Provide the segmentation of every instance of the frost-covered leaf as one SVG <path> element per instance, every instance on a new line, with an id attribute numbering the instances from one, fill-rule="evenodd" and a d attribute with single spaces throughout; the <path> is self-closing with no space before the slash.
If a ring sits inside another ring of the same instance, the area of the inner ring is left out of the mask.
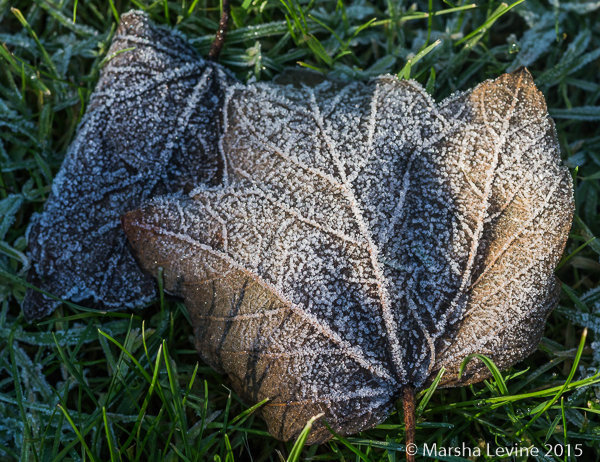
<path id="1" fill-rule="evenodd" d="M 17 342 L 14 342 L 14 347 L 15 359 L 20 369 L 20 375 L 26 395 L 31 399 L 33 393 L 39 394 L 39 398 L 41 398 L 42 402 L 46 402 L 54 398 L 52 389 L 48 383 L 42 371 L 42 368 L 40 364 L 34 364 L 33 362 L 24 350 L 19 346 Z"/>
<path id="2" fill-rule="evenodd" d="M 600 287 L 597 287 L 588 291 L 583 295 L 581 299 L 584 303 L 590 307 L 593 307 L 595 311 L 600 311 Z"/>
<path id="3" fill-rule="evenodd" d="M 594 365 L 600 365 L 600 342 L 597 341 L 600 339 L 600 287 L 596 287 L 584 293 L 580 300 L 576 301 L 575 308 L 570 310 L 565 308 L 561 310 L 574 324 L 588 328 L 594 332 L 594 338 L 596 341 L 592 343 L 592 347 L 594 360 Z"/>
<path id="4" fill-rule="evenodd" d="M 0 253 L 10 258 L 19 262 L 23 265 L 23 270 L 28 269 L 30 265 L 28 259 L 25 254 L 15 248 L 6 242 L 0 240 Z"/>
<path id="5" fill-rule="evenodd" d="M 99 336 L 96 330 L 83 337 L 88 329 L 87 325 L 76 324 L 66 330 L 58 330 L 51 332 L 29 332 L 23 329 L 21 326 L 17 327 L 14 333 L 14 339 L 22 343 L 40 347 L 49 346 L 53 347 L 57 344 L 62 347 L 66 345 L 76 345 L 81 342 L 86 343 L 98 340 Z M 128 331 L 129 321 L 113 321 L 102 325 L 102 331 L 112 337 L 126 333 Z M 0 326 L 0 342 L 5 342 L 9 339 L 12 330 L 12 326 L 8 327 Z"/>
<path id="6" fill-rule="evenodd" d="M 25 49 L 29 52 L 36 56 L 39 54 L 39 50 L 36 45 L 35 41 L 28 36 L 24 30 L 16 34 L 0 33 L 0 41 L 5 44 Z"/>
<path id="7" fill-rule="evenodd" d="M 78 22 L 74 21 L 61 12 L 61 8 L 51 2 L 40 0 L 34 0 L 36 4 L 42 8 L 59 23 L 66 28 L 69 29 L 79 36 L 87 37 L 92 36 L 97 36 L 98 32 L 90 26 L 82 25 Z"/>
<path id="8" fill-rule="evenodd" d="M 577 310 L 571 310 L 563 309 L 561 313 L 565 315 L 577 325 L 587 327 L 595 333 L 600 333 L 600 314 L 596 312 L 592 313 L 584 313 Z"/>
<path id="9" fill-rule="evenodd" d="M 283 35 L 289 30 L 286 21 L 274 21 L 261 24 L 247 26 L 238 28 L 227 33 L 227 44 L 233 44 L 242 43 L 248 41 L 256 41 L 262 38 Z M 190 39 L 189 42 L 199 49 L 204 50 L 209 48 L 214 39 L 214 34 L 207 35 Z M 210 24 L 209 30 L 215 30 L 217 25 Z"/>
<path id="10" fill-rule="evenodd" d="M 331 78 L 342 80 L 365 80 L 382 74 L 391 72 L 391 71 L 397 60 L 393 55 L 388 55 L 376 61 L 372 66 L 365 70 L 354 69 L 347 65 L 336 62 L 332 71 L 327 75 Z"/>
<path id="11" fill-rule="evenodd" d="M 587 2 L 575 1 L 570 2 L 561 2 L 560 5 L 561 10 L 570 11 L 581 15 L 588 14 L 599 9 L 600 7 L 600 1 L 591 1 Z"/>
<path id="12" fill-rule="evenodd" d="M 77 301 L 91 299 L 108 309 L 140 306 L 155 297 L 155 282 L 141 272 L 126 246 L 126 239 L 119 226 L 119 217 L 153 195 L 188 190 L 203 182 L 220 182 L 220 162 L 217 147 L 220 131 L 220 110 L 225 86 L 230 79 L 219 65 L 201 60 L 183 38 L 169 30 L 154 26 L 144 14 L 133 12 L 123 16 L 95 91 L 84 119 L 52 187 L 52 194 L 45 206 L 44 213 L 33 220 L 29 235 L 30 251 L 33 267 L 29 274 L 28 281 L 59 297 Z M 57 303 L 34 291 L 29 291 L 23 306 L 27 319 L 42 317 L 54 309 Z"/>
<path id="13" fill-rule="evenodd" d="M 207 363 L 230 376 L 234 390 L 249 403 L 270 399 L 261 411 L 273 436 L 286 440 L 297 436 L 309 418 L 323 412 L 327 423 L 339 434 L 351 434 L 373 427 L 385 419 L 404 386 L 424 387 L 442 367 L 447 369 L 440 386 L 464 385 L 490 376 L 481 361 L 471 361 L 459 379 L 459 367 L 467 354 L 486 354 L 503 370 L 536 350 L 548 315 L 557 303 L 560 287 L 553 273 L 570 229 L 573 206 L 571 178 L 561 161 L 553 122 L 547 115 L 544 99 L 526 70 L 518 70 L 436 104 L 419 84 L 384 75 L 367 83 L 333 83 L 316 76 L 309 85 L 301 85 L 299 75 L 288 84 L 258 84 L 229 90 L 226 105 L 226 131 L 222 146 L 225 162 L 224 186 L 199 188 L 186 197 L 157 198 L 123 217 L 123 225 L 143 267 L 155 275 L 164 268 L 165 289 L 184 298 L 194 326 L 198 351 Z M 332 436 L 321 422 L 314 426 L 309 443 L 323 442 Z"/>
<path id="14" fill-rule="evenodd" d="M 6 103 L 0 98 L 0 126 L 5 126 L 14 133 L 20 133 L 26 136 L 32 141 L 37 142 L 37 134 L 35 131 L 35 126 L 31 122 L 23 120 L 16 111 L 8 107 Z"/>
<path id="15" fill-rule="evenodd" d="M 580 120 L 591 121 L 596 121 L 600 120 L 600 106 L 582 106 L 578 107 L 563 109 L 552 109 L 551 113 L 552 116 L 558 119 Z"/>
<path id="16" fill-rule="evenodd" d="M 0 240 L 4 239 L 8 231 L 15 221 L 15 216 L 20 209 L 23 203 L 23 199 L 22 195 L 12 194 L 0 201 Z"/>

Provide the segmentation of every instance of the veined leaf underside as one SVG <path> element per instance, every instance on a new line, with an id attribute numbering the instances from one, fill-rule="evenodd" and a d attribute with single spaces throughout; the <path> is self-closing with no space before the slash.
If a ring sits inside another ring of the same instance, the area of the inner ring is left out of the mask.
<path id="1" fill-rule="evenodd" d="M 272 434 L 282 439 L 295 438 L 310 417 L 319 413 L 340 434 L 352 434 L 382 422 L 404 386 L 422 387 L 444 366 L 443 387 L 483 380 L 488 374 L 479 362 L 471 362 L 460 380 L 457 371 L 465 356 L 474 352 L 488 354 L 502 369 L 511 366 L 537 347 L 546 317 L 557 301 L 556 283 L 552 271 L 564 247 L 572 212 L 572 188 L 568 172 L 561 165 L 556 137 L 543 100 L 527 71 L 521 69 L 436 105 L 418 84 L 384 76 L 367 83 L 261 84 L 233 87 L 227 92 L 222 149 L 226 182 L 218 188 L 198 187 L 188 198 L 167 197 L 154 200 L 124 217 L 123 225 L 143 267 L 155 274 L 163 267 L 166 289 L 185 298 L 195 327 L 198 351 L 209 364 L 230 376 L 238 394 L 252 403 L 270 397 L 262 412 Z M 331 436 L 323 425 L 316 423 L 309 442 L 322 442 Z"/>

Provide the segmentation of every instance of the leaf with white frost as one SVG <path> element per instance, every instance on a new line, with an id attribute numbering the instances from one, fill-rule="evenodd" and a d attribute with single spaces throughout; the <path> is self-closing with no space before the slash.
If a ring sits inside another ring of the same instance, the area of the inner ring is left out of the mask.
<path id="1" fill-rule="evenodd" d="M 271 399 L 260 411 L 272 435 L 285 441 L 296 437 L 310 417 L 324 412 L 324 419 L 338 434 L 347 435 L 374 427 L 385 419 L 404 387 L 425 387 L 443 366 L 446 371 L 439 386 L 458 386 L 483 380 L 491 375 L 479 359 L 469 362 L 461 378 L 458 369 L 467 355 L 485 354 L 504 370 L 536 350 L 548 315 L 557 303 L 560 286 L 553 272 L 565 245 L 573 212 L 572 182 L 567 169 L 561 165 L 558 142 L 542 96 L 528 71 L 521 69 L 436 104 L 419 84 L 384 75 L 367 83 L 334 83 L 315 76 L 310 84 L 302 84 L 299 78 L 230 88 L 226 102 L 226 132 L 223 139 L 224 179 L 222 187 L 197 189 L 187 197 L 158 198 L 125 215 L 122 223 L 143 267 L 156 276 L 162 268 L 166 290 L 184 298 L 194 325 L 198 351 L 209 365 L 229 375 L 235 392 L 250 403 Z M 323 442 L 332 436 L 321 421 L 316 423 L 308 443 Z"/>
<path id="2" fill-rule="evenodd" d="M 28 276 L 28 282 L 58 297 L 75 301 L 90 300 L 104 309 L 118 309 L 142 306 L 156 296 L 156 285 L 152 278 L 141 272 L 126 245 L 126 238 L 119 226 L 120 216 L 155 195 L 189 190 L 201 183 L 218 183 L 220 161 L 217 146 L 221 132 L 219 119 L 225 88 L 232 80 L 219 65 L 202 60 L 180 35 L 153 25 L 145 14 L 132 12 L 123 15 L 86 114 L 52 187 L 52 193 L 42 214 L 34 218 L 29 233 L 30 255 L 33 267 Z M 43 317 L 53 311 L 58 302 L 30 289 L 22 306 L 27 319 Z"/>

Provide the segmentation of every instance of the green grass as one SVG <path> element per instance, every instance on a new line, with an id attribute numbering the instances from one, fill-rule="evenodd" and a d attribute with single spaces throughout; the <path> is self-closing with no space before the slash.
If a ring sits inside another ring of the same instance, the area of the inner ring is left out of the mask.
<path id="1" fill-rule="evenodd" d="M 207 54 L 219 19 L 220 5 L 216 0 L 78 0 L 0 0 L 0 460 L 41 461 L 235 461 L 328 460 L 399 461 L 405 459 L 401 404 L 380 427 L 348 438 L 337 437 L 325 445 L 302 448 L 302 441 L 283 443 L 270 437 L 257 414 L 228 389 L 228 380 L 201 363 L 194 350 L 188 314 L 182 304 L 166 300 L 135 313 L 100 313 L 79 310 L 75 304 L 65 304 L 44 322 L 27 324 L 20 313 L 27 264 L 25 232 L 32 212 L 41 211 L 56 173 L 95 84 L 119 15 L 133 7 L 146 9 L 156 22 L 173 25 L 191 38 L 200 53 Z M 417 443 L 444 447 L 513 446 L 544 449 L 547 443 L 557 450 L 569 444 L 571 455 L 536 459 L 574 461 L 577 448 L 584 452 L 580 460 L 600 460 L 600 345 L 594 354 L 594 341 L 600 341 L 600 293 L 585 293 L 599 284 L 600 227 L 598 200 L 600 185 L 600 4 L 579 2 L 543 3 L 536 0 L 518 1 L 510 6 L 493 1 L 476 4 L 435 0 L 407 2 L 256 0 L 233 0 L 232 20 L 221 62 L 243 79 L 269 80 L 288 66 L 300 65 L 354 80 L 389 72 L 420 81 L 437 100 L 526 64 L 545 95 L 556 124 L 564 158 L 575 178 L 577 212 L 558 276 L 565 283 L 560 305 L 550 317 L 539 351 L 507 372 L 494 371 L 493 379 L 461 389 L 425 390 L 417 396 Z M 452 455 L 437 460 L 462 460 Z"/>

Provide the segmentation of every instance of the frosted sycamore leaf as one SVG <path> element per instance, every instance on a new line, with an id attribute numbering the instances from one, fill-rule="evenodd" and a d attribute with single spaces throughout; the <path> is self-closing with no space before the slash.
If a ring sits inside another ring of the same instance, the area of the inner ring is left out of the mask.
<path id="1" fill-rule="evenodd" d="M 157 198 L 123 217 L 123 226 L 144 268 L 156 276 L 162 267 L 167 290 L 184 298 L 194 324 L 198 351 L 206 363 L 230 376 L 234 390 L 250 403 L 270 398 L 261 411 L 271 433 L 284 441 L 296 437 L 309 418 L 320 413 L 336 432 L 347 436 L 383 422 L 404 387 L 424 387 L 444 366 L 443 387 L 475 383 L 490 375 L 479 360 L 471 361 L 460 379 L 459 366 L 469 353 L 485 353 L 503 370 L 536 350 L 547 317 L 558 301 L 559 285 L 552 271 L 564 248 L 573 212 L 572 185 L 568 170 L 560 164 L 559 149 L 552 120 L 548 116 L 544 100 L 527 70 L 518 70 L 436 104 L 418 83 L 384 75 L 367 83 L 346 84 L 315 80 L 310 84 L 259 84 L 230 88 L 226 102 L 226 132 L 222 142 L 226 176 L 223 187 L 195 189 L 188 198 L 174 197 Z M 315 426 L 308 443 L 322 442 L 332 436 L 322 423 Z"/>
<path id="2" fill-rule="evenodd" d="M 30 255 L 34 265 L 27 280 L 45 291 L 65 299 L 77 301 L 91 299 L 106 310 L 139 306 L 155 297 L 155 281 L 141 272 L 126 245 L 126 238 L 119 226 L 120 216 L 154 195 L 190 190 L 199 183 L 220 183 L 221 162 L 217 146 L 221 125 L 219 120 L 226 84 L 232 80 L 219 65 L 202 60 L 178 33 L 153 25 L 145 14 L 132 12 L 123 15 L 86 114 L 53 185 L 52 193 L 41 216 L 37 216 L 29 232 Z M 22 306 L 27 319 L 39 318 L 52 312 L 58 303 L 31 289 Z"/>

